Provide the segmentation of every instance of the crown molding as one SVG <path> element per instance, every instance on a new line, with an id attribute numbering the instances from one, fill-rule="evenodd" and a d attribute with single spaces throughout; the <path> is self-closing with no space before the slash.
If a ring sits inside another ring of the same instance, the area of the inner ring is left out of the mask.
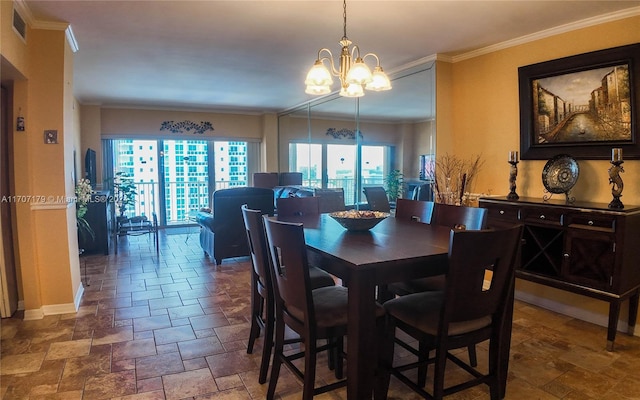
<path id="1" fill-rule="evenodd" d="M 25 20 L 28 25 L 33 29 L 52 30 L 65 31 L 65 36 L 73 52 L 75 53 L 79 50 L 77 42 L 70 24 L 66 22 L 57 22 L 37 20 L 24 0 L 14 0 L 14 6 L 18 11 L 18 12 Z"/>
<path id="2" fill-rule="evenodd" d="M 640 15 L 640 7 L 635 7 L 627 9 L 597 16 L 559 26 L 496 44 L 455 56 L 451 57 L 453 63 L 462 61 L 501 50 L 535 41 L 564 33 L 605 23 L 615 21 Z"/>
<path id="3" fill-rule="evenodd" d="M 29 26 L 30 26 L 34 29 L 59 30 L 66 30 L 70 23 L 62 22 L 43 21 L 35 18 L 28 5 L 24 0 L 14 0 L 14 6 L 25 20 Z"/>
<path id="4" fill-rule="evenodd" d="M 67 25 L 69 26 L 65 29 L 65 36 L 70 46 L 73 53 L 76 53 L 79 49 L 75 36 L 72 29 L 71 25 Z"/>

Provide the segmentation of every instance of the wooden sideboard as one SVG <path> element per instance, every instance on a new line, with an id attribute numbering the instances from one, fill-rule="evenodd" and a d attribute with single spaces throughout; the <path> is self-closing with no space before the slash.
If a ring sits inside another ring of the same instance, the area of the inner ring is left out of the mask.
<path id="1" fill-rule="evenodd" d="M 612 351 L 622 302 L 629 299 L 628 333 L 633 335 L 638 309 L 640 295 L 640 206 L 627 206 L 620 210 L 609 209 L 607 204 L 583 202 L 567 203 L 563 200 L 551 200 L 545 201 L 535 198 L 521 198 L 517 200 L 508 200 L 504 196 L 479 199 L 479 206 L 488 209 L 488 226 L 497 228 L 517 223 L 525 224 L 522 249 L 521 263 L 515 275 L 519 278 L 609 302 L 609 313 L 607 343 L 607 350 Z"/>

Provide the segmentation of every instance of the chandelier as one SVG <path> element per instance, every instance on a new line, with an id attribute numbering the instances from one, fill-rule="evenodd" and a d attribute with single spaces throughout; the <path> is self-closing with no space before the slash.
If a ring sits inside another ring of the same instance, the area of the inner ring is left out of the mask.
<path id="1" fill-rule="evenodd" d="M 350 49 L 352 43 L 348 38 L 346 32 L 347 17 L 346 12 L 346 0 L 343 0 L 343 37 L 339 42 L 342 47 L 339 62 L 339 68 L 335 67 L 333 55 L 329 49 L 323 48 L 319 50 L 317 59 L 307 75 L 305 82 L 307 94 L 319 95 L 330 94 L 333 81 L 332 75 L 339 77 L 341 85 L 340 95 L 346 97 L 359 97 L 364 96 L 364 89 L 376 91 L 391 90 L 390 80 L 380 65 L 378 56 L 373 53 L 368 53 L 361 57 L 359 48 L 356 44 Z M 372 72 L 363 60 L 368 57 L 373 57 L 377 62 Z M 323 64 L 326 59 L 330 65 L 330 70 Z M 321 57 L 323 52 L 328 52 L 328 56 Z"/>

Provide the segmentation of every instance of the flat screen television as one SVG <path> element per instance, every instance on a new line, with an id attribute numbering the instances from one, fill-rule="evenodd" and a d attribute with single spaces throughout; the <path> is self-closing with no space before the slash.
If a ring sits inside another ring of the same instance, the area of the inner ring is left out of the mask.
<path id="1" fill-rule="evenodd" d="M 96 159 L 96 152 L 92 149 L 88 148 L 85 157 L 85 178 L 89 180 L 93 189 L 97 188 L 96 187 L 97 171 L 96 173 L 97 168 Z"/>

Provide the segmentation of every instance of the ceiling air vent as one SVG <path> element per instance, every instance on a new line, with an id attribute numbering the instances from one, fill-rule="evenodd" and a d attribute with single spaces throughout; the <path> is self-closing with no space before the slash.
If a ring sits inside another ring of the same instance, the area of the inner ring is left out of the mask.
<path id="1" fill-rule="evenodd" d="M 18 12 L 18 11 L 14 9 L 13 12 L 13 27 L 15 32 L 26 42 L 26 24 L 24 20 Z"/>

